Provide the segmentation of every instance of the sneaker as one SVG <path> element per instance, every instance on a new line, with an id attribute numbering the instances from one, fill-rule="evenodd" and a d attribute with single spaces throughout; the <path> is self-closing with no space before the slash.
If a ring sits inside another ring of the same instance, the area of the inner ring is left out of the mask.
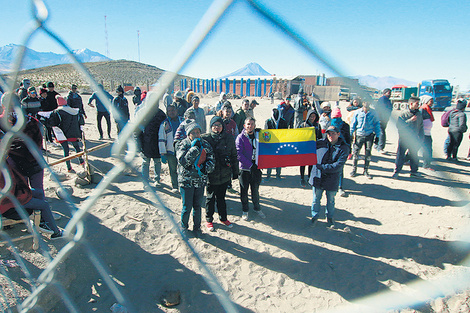
<path id="1" fill-rule="evenodd" d="M 228 188 L 227 191 L 230 193 L 234 194 L 238 194 L 238 192 L 232 188 Z"/>
<path id="2" fill-rule="evenodd" d="M 350 173 L 350 177 L 356 177 L 357 175 L 357 174 L 356 170 L 354 170 Z"/>
<path id="3" fill-rule="evenodd" d="M 39 227 L 39 231 L 43 233 L 50 234 L 54 234 L 54 232 L 47 223 L 43 222 L 44 223 L 40 223 Z"/>
<path id="4" fill-rule="evenodd" d="M 281 180 L 281 176 L 276 176 L 276 180 Z"/>
<path id="5" fill-rule="evenodd" d="M 367 172 L 369 171 L 364 171 L 364 176 L 368 179 L 372 179 L 372 176 Z"/>
<path id="6" fill-rule="evenodd" d="M 420 178 L 422 177 L 420 173 L 416 172 L 411 172 L 410 175 L 410 177 L 415 178 Z"/>
<path id="7" fill-rule="evenodd" d="M 206 226 L 208 229 L 208 230 L 212 232 L 216 230 L 215 229 L 212 222 L 206 222 Z"/>
<path id="8" fill-rule="evenodd" d="M 248 212 L 243 212 L 242 215 L 242 219 L 246 221 L 248 220 L 249 216 L 248 217 Z"/>
<path id="9" fill-rule="evenodd" d="M 99 140 L 103 140 L 104 139 L 102 135 L 101 137 L 100 135 Z"/>
<path id="10" fill-rule="evenodd" d="M 256 211 L 255 212 L 263 219 L 267 218 L 266 217 L 266 215 L 260 210 Z"/>
<path id="11" fill-rule="evenodd" d="M 64 231 L 60 231 L 59 229 L 59 232 L 55 233 L 52 234 L 50 238 L 52 239 L 50 240 L 54 240 L 59 239 L 65 237 L 65 235 Z"/>
<path id="12" fill-rule="evenodd" d="M 220 221 L 229 228 L 232 228 L 233 226 L 233 225 L 230 221 L 226 220 L 227 221 Z"/>
<path id="13" fill-rule="evenodd" d="M 394 172 L 391 178 L 394 179 L 398 179 L 399 175 L 398 172 Z"/>
<path id="14" fill-rule="evenodd" d="M 314 217 L 311 219 L 311 223 L 312 227 L 316 227 L 318 223 L 318 218 Z"/>
<path id="15" fill-rule="evenodd" d="M 175 188 L 171 189 L 171 192 L 177 194 L 175 193 L 179 193 L 179 190 Z"/>
<path id="16" fill-rule="evenodd" d="M 301 179 L 300 182 L 300 186 L 305 188 L 306 186 L 306 181 L 303 179 Z"/>
<path id="17" fill-rule="evenodd" d="M 54 220 L 59 220 L 61 217 L 61 215 L 57 213 L 53 212 L 52 213 Z"/>
<path id="18" fill-rule="evenodd" d="M 383 150 L 379 150 L 378 152 L 383 155 L 386 155 L 388 153 Z"/>
<path id="19" fill-rule="evenodd" d="M 74 169 L 72 168 L 70 169 L 68 169 L 68 173 L 76 173 Z"/>
<path id="20" fill-rule="evenodd" d="M 327 218 L 327 227 L 331 228 L 331 229 L 335 228 L 335 223 L 333 218 Z"/>
<path id="21" fill-rule="evenodd" d="M 161 183 L 158 181 L 156 181 L 151 184 L 151 185 L 156 188 L 157 188 L 161 187 Z"/>
<path id="22" fill-rule="evenodd" d="M 347 195 L 345 191 L 344 191 L 341 187 L 338 191 L 339 196 L 342 197 L 346 197 Z"/>
<path id="23" fill-rule="evenodd" d="M 430 171 L 435 172 L 435 169 L 429 166 L 425 167 L 422 169 L 426 170 Z"/>

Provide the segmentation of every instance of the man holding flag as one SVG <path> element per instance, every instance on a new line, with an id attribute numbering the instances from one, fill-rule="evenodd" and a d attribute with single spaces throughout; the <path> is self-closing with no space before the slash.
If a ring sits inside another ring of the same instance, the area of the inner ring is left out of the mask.
<path id="1" fill-rule="evenodd" d="M 349 152 L 349 147 L 340 136 L 340 130 L 335 126 L 329 126 L 326 131 L 327 135 L 327 139 L 318 140 L 316 143 L 317 162 L 312 171 L 309 183 L 313 186 L 313 200 L 311 209 L 312 215 L 312 225 L 316 226 L 321 208 L 320 201 L 324 190 L 326 192 L 327 202 L 326 210 L 327 220 L 327 226 L 334 229 L 335 197 L 338 190 L 340 177 Z"/>

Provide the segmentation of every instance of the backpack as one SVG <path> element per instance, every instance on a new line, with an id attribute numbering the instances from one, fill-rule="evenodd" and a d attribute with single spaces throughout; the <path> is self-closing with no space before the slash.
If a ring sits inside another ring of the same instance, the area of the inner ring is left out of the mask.
<path id="1" fill-rule="evenodd" d="M 444 127 L 449 127 L 450 115 L 451 113 L 456 111 L 455 108 L 444 113 L 441 117 L 441 126 Z"/>

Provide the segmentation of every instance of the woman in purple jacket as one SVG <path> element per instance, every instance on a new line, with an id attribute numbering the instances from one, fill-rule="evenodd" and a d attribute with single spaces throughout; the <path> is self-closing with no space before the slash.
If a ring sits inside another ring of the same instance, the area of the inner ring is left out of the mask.
<path id="1" fill-rule="evenodd" d="M 248 220 L 248 212 L 249 208 L 248 203 L 248 189 L 250 186 L 254 212 L 255 211 L 262 218 L 266 218 L 265 214 L 262 212 L 260 207 L 259 188 L 261 181 L 262 173 L 260 169 L 258 169 L 255 162 L 256 158 L 256 151 L 257 133 L 255 119 L 251 117 L 245 119 L 244 128 L 241 133 L 237 136 L 236 141 L 237 157 L 239 161 L 240 175 L 239 174 L 240 190 L 240 196 L 242 204 L 242 220 Z"/>

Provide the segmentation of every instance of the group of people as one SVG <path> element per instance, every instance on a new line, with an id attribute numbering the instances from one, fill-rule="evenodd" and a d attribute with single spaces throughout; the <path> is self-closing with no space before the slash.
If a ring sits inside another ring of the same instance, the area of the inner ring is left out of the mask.
<path id="1" fill-rule="evenodd" d="M 221 224 L 232 228 L 232 223 L 228 220 L 225 199 L 227 191 L 235 192 L 232 187 L 232 180 L 239 180 L 242 209 L 242 219 L 249 220 L 249 189 L 251 193 L 253 210 L 260 218 L 267 218 L 260 206 L 259 188 L 262 181 L 262 172 L 256 165 L 256 155 L 258 130 L 254 116 L 257 100 L 242 99 L 240 108 L 235 111 L 223 92 L 215 108 L 216 113 L 207 126 L 205 112 L 200 106 L 200 97 L 190 90 L 174 92 L 173 98 L 168 91 L 160 102 L 165 112 L 159 107 L 151 117 L 144 117 L 144 126 L 139 128 L 136 134 L 142 157 L 141 173 L 144 179 L 151 180 L 154 187 L 161 187 L 161 163 L 168 163 L 173 193 L 180 193 L 182 201 L 181 226 L 184 232 L 188 232 L 191 210 L 193 217 L 193 232 L 196 237 L 201 236 L 203 195 L 206 190 L 206 229 L 214 231 L 214 214 L 217 210 Z M 289 95 L 272 109 L 272 116 L 264 122 L 264 129 L 281 129 L 311 127 L 315 130 L 317 153 L 316 165 L 309 165 L 306 178 L 305 173 L 306 166 L 300 166 L 300 185 L 306 188 L 307 182 L 313 187 L 313 199 L 311 208 L 312 224 L 316 225 L 321 213 L 320 202 L 324 191 L 327 199 L 326 211 L 327 225 L 334 228 L 335 197 L 338 192 L 341 197 L 346 195 L 343 186 L 343 168 L 347 160 L 352 158 L 353 166 L 350 176 L 357 177 L 360 149 L 365 148 L 363 176 L 373 179 L 369 170 L 372 148 L 385 155 L 386 128 L 391 115 L 390 89 L 385 89 L 382 96 L 375 104 L 375 109 L 371 108 L 372 101 L 354 98 L 346 109 L 348 114 L 344 121 L 340 106 L 332 106 L 330 102 L 309 101 L 306 94 L 300 89 L 294 102 Z M 66 98 L 61 97 L 54 89 L 54 84 L 50 82 L 40 89 L 39 96 L 27 80 L 23 80 L 16 94 L 28 119 L 41 121 L 46 128 L 45 139 L 60 142 L 66 157 L 69 152 L 68 141 L 78 153 L 80 149 L 78 142 L 82 133 L 80 128 L 86 117 L 81 96 L 77 93 L 77 86 L 73 84 Z M 407 160 L 411 163 L 410 177 L 419 177 L 417 151 L 423 147 L 424 168 L 432 170 L 432 145 L 431 130 L 434 120 L 431 97 L 410 97 L 408 109 L 403 111 L 398 119 L 399 140 L 393 178 L 397 178 Z M 116 111 L 115 118 L 118 134 L 130 119 L 129 104 L 120 85 L 116 90 L 117 96 L 113 97 L 100 85 L 101 90 L 93 93 L 87 104 L 96 107 L 99 139 L 103 139 L 101 121 L 104 116 L 107 123 L 107 136 L 111 139 L 110 109 L 101 98 L 104 94 Z M 458 101 L 456 109 L 449 114 L 449 136 L 446 150 L 449 159 L 456 158 L 458 148 L 466 130 L 465 101 Z M 136 117 L 148 99 L 146 92 L 135 87 L 133 99 Z M 281 179 L 281 168 L 276 168 L 276 179 Z M 153 160 L 154 178 L 150 178 L 150 166 Z M 268 169 L 265 182 L 271 178 L 272 169 Z M 67 166 L 69 173 L 73 171 L 69 160 Z M 47 216 L 46 223 L 54 225 Z"/>

